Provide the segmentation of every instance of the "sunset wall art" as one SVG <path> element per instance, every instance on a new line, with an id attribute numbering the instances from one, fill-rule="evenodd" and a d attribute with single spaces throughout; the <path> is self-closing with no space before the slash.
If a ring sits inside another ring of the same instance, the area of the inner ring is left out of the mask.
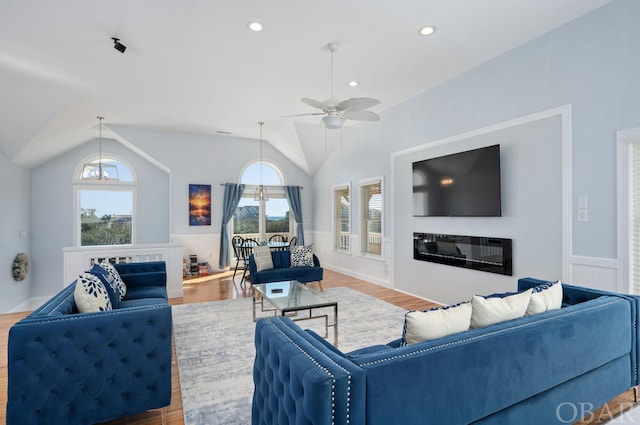
<path id="1" fill-rule="evenodd" d="M 198 226 L 211 225 L 211 185 L 189 184 L 189 226 Z"/>

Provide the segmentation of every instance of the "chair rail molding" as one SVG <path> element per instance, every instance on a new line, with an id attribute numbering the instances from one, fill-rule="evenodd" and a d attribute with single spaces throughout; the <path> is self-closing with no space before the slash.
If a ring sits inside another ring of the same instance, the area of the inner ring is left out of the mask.
<path id="1" fill-rule="evenodd" d="M 64 264 L 64 274 L 63 287 L 72 283 L 79 274 L 91 268 L 92 264 L 104 258 L 115 259 L 116 262 L 140 262 L 165 261 L 167 268 L 167 290 L 169 298 L 179 298 L 183 296 L 182 280 L 183 258 L 183 245 L 179 243 L 161 243 L 157 244 L 122 245 L 106 246 L 70 247 L 63 248 Z"/>

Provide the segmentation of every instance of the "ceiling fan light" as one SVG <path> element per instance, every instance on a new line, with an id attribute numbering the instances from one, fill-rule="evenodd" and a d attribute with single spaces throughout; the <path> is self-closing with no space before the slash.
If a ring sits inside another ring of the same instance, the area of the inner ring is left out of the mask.
<path id="1" fill-rule="evenodd" d="M 435 27 L 431 26 L 424 26 L 426 27 L 422 27 L 419 31 L 419 34 L 422 36 L 428 36 L 434 33 L 436 29 Z"/>
<path id="2" fill-rule="evenodd" d="M 329 115 L 322 118 L 323 123 L 327 129 L 337 129 L 341 128 L 345 120 L 343 117 L 336 115 Z"/>
<path id="3" fill-rule="evenodd" d="M 263 30 L 263 24 L 257 21 L 252 21 L 247 23 L 247 27 L 252 31 L 255 32 L 259 32 Z"/>

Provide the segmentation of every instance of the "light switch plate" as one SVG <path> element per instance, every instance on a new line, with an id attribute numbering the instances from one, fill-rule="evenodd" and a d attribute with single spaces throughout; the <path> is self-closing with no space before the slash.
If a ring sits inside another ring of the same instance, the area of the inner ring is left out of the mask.
<path id="1" fill-rule="evenodd" d="M 584 209 L 584 210 L 588 209 L 588 197 L 586 196 L 579 196 L 577 199 L 577 207 L 580 211 L 580 209 Z"/>
<path id="2" fill-rule="evenodd" d="M 588 213 L 587 209 L 579 209 L 578 212 L 577 221 L 580 222 L 588 222 Z"/>

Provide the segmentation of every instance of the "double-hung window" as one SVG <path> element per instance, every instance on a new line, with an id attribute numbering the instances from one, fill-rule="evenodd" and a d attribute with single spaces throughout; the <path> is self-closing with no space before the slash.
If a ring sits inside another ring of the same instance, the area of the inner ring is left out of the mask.
<path id="1" fill-rule="evenodd" d="M 75 211 L 74 223 L 76 246 L 113 245 L 127 245 L 136 243 L 136 196 L 137 186 L 132 168 L 120 159 L 109 157 L 105 158 L 89 158 L 78 165 L 74 174 L 74 193 Z M 89 173 L 87 164 L 96 164 L 99 159 L 104 164 L 108 164 L 109 168 L 117 178 L 111 177 L 98 180 Z"/>
<path id="2" fill-rule="evenodd" d="M 382 245 L 383 231 L 382 232 L 383 219 L 382 178 L 373 179 L 361 182 L 360 189 L 361 208 L 360 209 L 360 250 L 362 255 L 369 255 L 378 256 L 382 255 Z"/>
<path id="3" fill-rule="evenodd" d="M 334 242 L 333 247 L 335 251 L 346 252 L 350 252 L 351 208 L 351 195 L 350 184 L 333 186 L 333 236 Z"/>

